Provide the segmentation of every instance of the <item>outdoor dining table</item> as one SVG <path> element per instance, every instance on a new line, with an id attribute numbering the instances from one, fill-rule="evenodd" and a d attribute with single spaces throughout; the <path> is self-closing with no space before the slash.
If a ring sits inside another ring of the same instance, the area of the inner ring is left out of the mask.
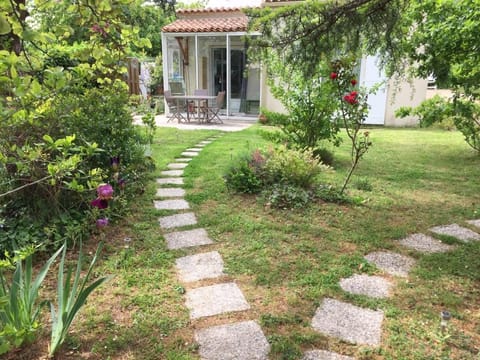
<path id="1" fill-rule="evenodd" d="M 172 95 L 170 98 L 175 100 L 177 104 L 177 109 L 180 109 L 180 105 L 181 101 L 186 101 L 187 105 L 186 107 L 187 109 L 187 122 L 190 122 L 190 118 L 192 113 L 194 116 L 195 111 L 190 111 L 191 109 L 189 105 L 189 102 L 195 102 L 197 103 L 196 110 L 197 114 L 197 118 L 200 119 L 199 113 L 200 111 L 200 104 L 201 100 L 206 102 L 206 106 L 208 107 L 208 101 L 211 100 L 215 100 L 217 96 L 203 95 Z M 208 112 L 205 119 L 205 121 L 208 122 Z"/>

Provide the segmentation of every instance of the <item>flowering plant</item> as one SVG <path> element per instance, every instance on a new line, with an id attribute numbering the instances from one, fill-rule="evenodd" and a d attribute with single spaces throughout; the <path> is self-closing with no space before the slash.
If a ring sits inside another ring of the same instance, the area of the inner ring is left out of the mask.
<path id="1" fill-rule="evenodd" d="M 331 81 L 335 83 L 333 94 L 335 99 L 343 99 L 339 103 L 340 108 L 337 114 L 335 121 L 341 126 L 345 128 L 346 133 L 352 144 L 351 153 L 351 166 L 342 186 L 341 193 L 345 191 L 348 183 L 361 158 L 368 150 L 371 145 L 371 143 L 368 131 L 360 132 L 368 115 L 369 107 L 367 101 L 368 95 L 365 90 L 357 87 L 358 82 L 355 76 L 355 62 L 347 58 L 343 59 L 334 61 L 331 65 L 332 71 L 330 77 Z"/>

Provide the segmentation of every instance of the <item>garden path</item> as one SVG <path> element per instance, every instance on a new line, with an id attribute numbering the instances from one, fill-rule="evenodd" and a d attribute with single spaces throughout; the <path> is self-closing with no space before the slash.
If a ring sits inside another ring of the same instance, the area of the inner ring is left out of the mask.
<path id="1" fill-rule="evenodd" d="M 216 251 L 202 252 L 201 246 L 215 244 L 205 229 L 197 227 L 197 220 L 194 212 L 186 212 L 191 208 L 184 198 L 185 190 L 181 188 L 183 184 L 183 170 L 194 157 L 199 155 L 205 146 L 215 141 L 217 137 L 212 137 L 183 152 L 182 157 L 167 165 L 168 170 L 163 171 L 157 181 L 158 187 L 156 197 L 163 199 L 153 201 L 155 209 L 173 211 L 177 213 L 159 218 L 159 224 L 163 231 L 168 249 L 196 248 L 197 253 L 176 259 L 176 267 L 179 278 L 183 283 L 193 285 L 184 296 L 192 320 L 234 312 L 246 311 L 251 308 L 235 282 L 225 282 L 224 264 L 221 255 Z M 199 346 L 199 354 L 203 360 L 267 360 L 270 346 L 259 324 L 254 319 L 208 327 L 195 331 L 195 339 Z M 380 346 L 384 313 L 380 310 L 365 309 L 348 303 L 325 297 L 311 321 L 312 327 L 319 332 L 351 343 L 376 347 Z M 415 259 L 393 252 L 377 251 L 366 255 L 365 259 L 384 272 L 385 276 L 374 276 L 362 274 L 356 274 L 340 281 L 340 287 L 348 293 L 376 298 L 388 298 L 396 277 L 407 278 L 411 269 L 415 266 Z M 455 246 L 445 244 L 429 235 L 421 234 L 413 234 L 399 241 L 400 245 L 421 253 L 445 252 L 452 250 Z M 456 224 L 433 227 L 429 230 L 434 234 L 453 236 L 465 242 L 480 240 L 478 233 Z M 354 358 L 325 350 L 315 349 L 305 353 L 302 360 L 353 360 Z M 206 286 L 196 286 L 197 282 L 207 279 L 214 280 L 215 284 Z M 467 221 L 469 225 L 480 229 L 480 219 Z"/>

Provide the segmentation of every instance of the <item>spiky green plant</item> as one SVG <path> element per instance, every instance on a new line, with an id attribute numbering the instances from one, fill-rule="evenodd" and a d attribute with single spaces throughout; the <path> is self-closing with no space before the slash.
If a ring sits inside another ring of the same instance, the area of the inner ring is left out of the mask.
<path id="1" fill-rule="evenodd" d="M 52 324 L 51 341 L 49 349 L 49 355 L 52 356 L 57 351 L 64 341 L 68 333 L 68 331 L 74 319 L 81 308 L 85 304 L 88 297 L 95 289 L 108 279 L 108 277 L 99 278 L 89 285 L 87 285 L 94 266 L 104 244 L 100 243 L 92 260 L 85 276 L 81 279 L 82 264 L 83 260 L 82 247 L 80 243 L 80 250 L 75 273 L 72 281 L 73 269 L 69 265 L 65 275 L 65 266 L 66 248 L 64 245 L 58 271 L 57 290 L 57 309 L 55 309 L 55 304 L 50 301 L 51 316 Z"/>
<path id="2" fill-rule="evenodd" d="M 37 303 L 39 289 L 51 265 L 64 247 L 63 245 L 57 252 L 50 257 L 40 270 L 35 279 L 33 279 L 33 269 L 32 258 L 35 250 L 33 247 L 22 251 L 17 251 L 13 259 L 7 255 L 7 259 L 3 261 L 0 267 L 0 322 L 1 326 L 0 335 L 0 354 L 8 352 L 13 347 L 18 347 L 25 341 L 33 341 L 34 334 L 40 325 L 37 320 L 39 314 L 42 306 L 46 304 L 45 302 Z M 15 263 L 15 270 L 10 281 L 6 275 L 4 269 Z"/>

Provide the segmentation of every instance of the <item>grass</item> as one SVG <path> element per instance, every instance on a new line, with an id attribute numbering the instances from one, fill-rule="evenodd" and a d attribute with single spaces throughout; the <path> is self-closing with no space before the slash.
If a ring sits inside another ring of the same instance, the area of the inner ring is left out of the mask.
<path id="1" fill-rule="evenodd" d="M 464 244 L 452 239 L 447 242 L 458 244 L 457 250 L 444 254 L 423 255 L 399 246 L 395 240 L 416 232 L 428 233 L 429 227 L 456 222 L 467 227 L 465 220 L 480 217 L 480 206 L 477 181 L 480 175 L 480 157 L 472 152 L 457 132 L 409 129 L 371 129 L 373 146 L 362 161 L 349 189 L 350 195 L 364 199 L 361 205 L 340 205 L 319 202 L 298 210 L 275 210 L 265 207 L 252 196 L 235 195 L 227 192 L 222 176 L 239 154 L 270 144 L 259 135 L 258 126 L 241 132 L 225 134 L 205 149 L 185 170 L 186 197 L 198 218 L 200 226 L 206 228 L 215 244 L 203 247 L 201 251 L 218 250 L 224 259 L 228 280 L 235 280 L 252 308 L 247 311 L 191 321 L 184 305 L 183 294 L 187 288 L 213 283 L 205 280 L 194 284 L 181 284 L 175 275 L 174 262 L 177 257 L 195 253 L 196 249 L 168 251 L 158 225 L 159 212 L 152 207 L 156 186 L 153 180 L 139 199 L 132 214 L 107 234 L 106 251 L 97 274 L 114 274 L 115 278 L 99 289 L 82 312 L 61 355 L 73 359 L 199 359 L 193 337 L 193 330 L 217 324 L 250 319 L 258 321 L 271 344 L 271 359 L 300 359 L 304 351 L 315 348 L 332 350 L 361 359 L 478 359 L 480 348 L 480 243 Z M 309 326 L 314 313 L 324 297 L 331 297 L 371 309 L 381 308 L 385 314 L 381 347 L 377 349 L 353 345 L 317 333 Z M 379 300 L 347 294 L 338 285 L 340 279 L 358 273 L 376 274 L 381 273 L 362 258 L 366 253 L 388 249 L 417 259 L 417 264 L 408 279 L 396 279 L 392 298 Z M 184 131 L 163 128 L 158 130 L 153 152 L 157 166 L 157 174 L 185 149 L 212 135 L 216 131 Z M 348 145 L 345 141 L 335 153 L 335 170 L 324 175 L 324 182 L 340 184 L 348 166 Z M 453 314 L 447 333 L 441 334 L 438 314 L 446 308 Z M 123 240 L 126 236 L 133 239 L 127 248 Z M 42 352 L 37 349 L 37 356 L 23 358 L 41 359 Z"/>

